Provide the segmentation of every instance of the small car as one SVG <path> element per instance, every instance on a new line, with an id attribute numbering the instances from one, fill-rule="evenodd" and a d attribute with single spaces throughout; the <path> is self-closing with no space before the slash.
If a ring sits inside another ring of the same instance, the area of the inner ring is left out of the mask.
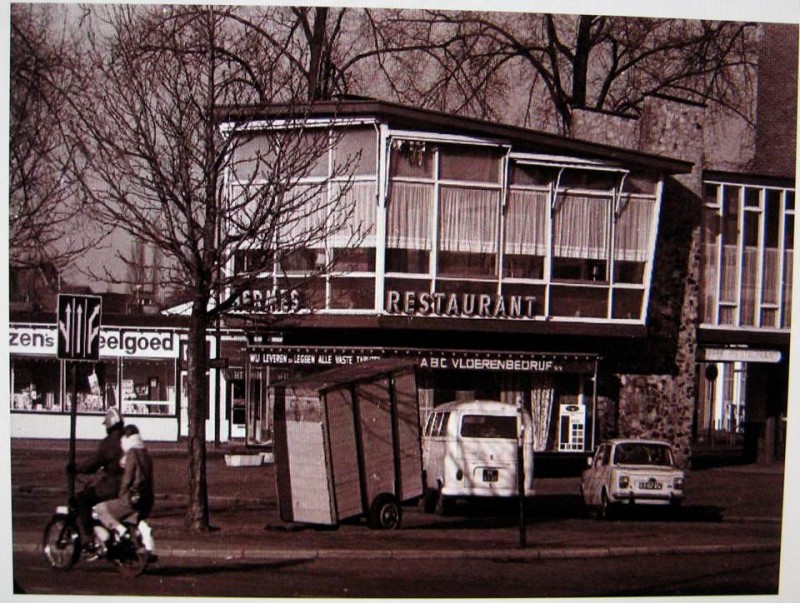
<path id="1" fill-rule="evenodd" d="M 587 458 L 587 468 L 581 475 L 580 492 L 585 509 L 603 519 L 608 518 L 614 509 L 624 507 L 663 505 L 674 510 L 679 507 L 685 496 L 685 475 L 683 471 L 675 467 L 671 448 L 668 443 L 657 440 L 635 439 L 613 439 L 600 444 L 592 457 Z"/>

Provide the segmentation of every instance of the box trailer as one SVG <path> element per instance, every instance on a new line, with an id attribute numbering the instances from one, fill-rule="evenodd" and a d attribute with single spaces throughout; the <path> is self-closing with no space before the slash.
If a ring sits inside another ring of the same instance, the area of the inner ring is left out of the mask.
<path id="1" fill-rule="evenodd" d="M 366 516 L 369 527 L 375 529 L 394 529 L 400 526 L 402 518 L 402 503 L 416 500 L 423 494 L 421 451 L 421 438 L 415 362 L 395 359 L 379 359 L 340 367 L 272 386 L 274 403 L 274 454 L 280 515 L 283 521 L 335 526 L 345 519 Z"/>

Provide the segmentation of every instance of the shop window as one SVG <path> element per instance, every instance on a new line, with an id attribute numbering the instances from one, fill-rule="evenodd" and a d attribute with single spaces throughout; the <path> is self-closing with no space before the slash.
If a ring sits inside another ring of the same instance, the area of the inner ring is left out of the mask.
<path id="1" fill-rule="evenodd" d="M 60 364 L 57 360 L 13 358 L 11 362 L 11 409 L 17 411 L 61 411 L 60 386 Z"/>
<path id="2" fill-rule="evenodd" d="M 634 197 L 628 195 L 621 198 L 621 206 L 616 217 L 615 234 L 615 281 L 630 283 L 643 283 L 646 262 L 648 261 L 651 244 L 651 233 L 656 204 L 655 199 Z"/>
<path id="3" fill-rule="evenodd" d="M 235 252 L 234 257 L 234 271 L 236 274 L 249 273 L 258 273 L 273 269 L 272 261 L 272 257 L 269 251 L 260 249 L 258 250 L 240 250 Z"/>
<path id="4" fill-rule="evenodd" d="M 445 146 L 440 149 L 440 179 L 445 180 L 451 180 L 498 183 L 500 179 L 500 166 L 501 150 L 494 148 L 471 147 L 465 146 Z"/>
<path id="5" fill-rule="evenodd" d="M 76 371 L 77 381 L 77 409 L 78 413 L 104 412 L 108 406 L 117 406 L 119 398 L 116 388 L 117 380 L 117 364 L 114 360 L 95 363 L 77 363 Z M 65 410 L 69 409 L 72 397 L 73 388 L 72 379 L 72 370 L 68 369 L 65 374 L 65 390 L 67 402 Z"/>
<path id="6" fill-rule="evenodd" d="M 630 289 L 620 289 L 616 288 L 613 293 L 613 305 L 612 318 L 618 319 L 637 320 L 641 320 L 643 297 L 643 291 Z"/>
<path id="7" fill-rule="evenodd" d="M 375 224 L 376 216 L 375 183 L 371 181 L 354 183 L 341 198 L 341 204 L 337 209 L 335 220 L 338 227 L 328 239 L 328 244 L 331 248 L 331 261 L 330 272 L 369 272 L 374 273 L 376 252 Z M 368 306 L 374 307 L 374 302 Z"/>
<path id="8" fill-rule="evenodd" d="M 557 279 L 603 281 L 607 281 L 608 235 L 610 198 L 564 193 L 560 193 L 556 202 L 553 220 L 553 247 L 552 278 Z"/>
<path id="9" fill-rule="evenodd" d="M 175 411 L 175 366 L 173 360 L 144 360 L 122 359 L 121 388 L 122 410 L 123 415 L 173 415 Z"/>
<path id="10" fill-rule="evenodd" d="M 375 305 L 375 278 L 338 278 L 331 278 L 331 292 L 330 307 L 333 309 L 374 309 Z"/>
<path id="11" fill-rule="evenodd" d="M 543 191 L 510 190 L 508 197 L 505 219 L 505 253 L 503 261 L 503 276 L 511 278 L 520 278 L 541 279 L 544 275 L 544 258 L 547 253 L 547 238 L 549 203 L 549 194 Z"/>
<path id="12" fill-rule="evenodd" d="M 540 165 L 527 165 L 516 162 L 512 162 L 510 179 L 512 186 L 516 185 L 523 186 L 535 186 L 546 187 L 557 180 L 558 169 L 552 167 Z"/>
<path id="13" fill-rule="evenodd" d="M 511 303 L 511 299 L 515 297 L 518 299 L 521 306 L 522 316 L 529 318 L 543 315 L 545 298 L 545 285 L 522 284 L 503 282 L 503 294 L 512 298 L 506 303 Z"/>
<path id="14" fill-rule="evenodd" d="M 301 248 L 289 250 L 281 256 L 280 266 L 282 271 L 287 273 L 296 272 L 311 272 L 323 270 L 326 264 L 326 257 L 325 250 L 321 248 Z"/>
<path id="15" fill-rule="evenodd" d="M 428 179 L 433 178 L 435 154 L 430 144 L 422 141 L 413 141 L 395 140 L 392 147 L 390 163 L 391 176 L 401 178 L 423 178 Z"/>
<path id="16" fill-rule="evenodd" d="M 584 287 L 552 286 L 550 290 L 550 314 L 554 316 L 575 317 L 606 318 L 608 313 L 608 288 Z"/>
<path id="17" fill-rule="evenodd" d="M 592 170 L 565 169 L 562 173 L 559 183 L 559 187 L 574 189 L 604 191 L 612 191 L 619 183 L 621 174 L 614 172 Z"/>
<path id="18" fill-rule="evenodd" d="M 334 140 L 333 155 L 334 173 L 343 173 L 349 176 L 372 175 L 376 174 L 376 131 L 373 127 L 351 128 L 344 130 L 334 130 Z"/>
<path id="19" fill-rule="evenodd" d="M 439 225 L 439 250 L 438 275 L 455 277 L 492 277 L 496 275 L 496 258 L 498 238 L 499 214 L 499 192 L 492 190 L 444 186 L 441 189 Z"/>
<path id="20" fill-rule="evenodd" d="M 639 193 L 647 195 L 652 195 L 656 194 L 657 187 L 659 180 L 658 175 L 642 172 L 630 172 L 624 181 L 623 190 L 629 193 Z"/>
<path id="21" fill-rule="evenodd" d="M 388 272 L 420 273 L 425 274 L 429 273 L 429 260 L 432 243 L 430 225 L 430 217 L 433 194 L 433 185 L 398 182 L 393 182 L 387 214 L 386 264 Z"/>
<path id="22" fill-rule="evenodd" d="M 290 309 L 291 310 L 301 310 L 324 309 L 326 306 L 326 282 L 324 277 L 316 275 L 303 278 L 291 278 L 281 279 L 281 291 L 285 292 L 280 301 L 282 305 L 278 307 Z"/>

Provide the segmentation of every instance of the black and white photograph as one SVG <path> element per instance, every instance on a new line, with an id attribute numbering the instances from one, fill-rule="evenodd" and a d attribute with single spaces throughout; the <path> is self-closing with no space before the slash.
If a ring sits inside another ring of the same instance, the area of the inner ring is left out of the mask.
<path id="1" fill-rule="evenodd" d="M 452 599 L 761 598 L 787 601 L 800 594 L 792 575 L 792 557 L 800 552 L 797 445 L 800 362 L 791 337 L 800 309 L 793 306 L 797 148 L 800 6 L 793 3 L 573 2 L 141 3 L 4 2 L 0 6 L 7 70 L 2 120 L 9 177 L 3 180 L 3 354 L 8 410 L 0 426 L 5 600 L 30 596 L 306 599 Z"/>

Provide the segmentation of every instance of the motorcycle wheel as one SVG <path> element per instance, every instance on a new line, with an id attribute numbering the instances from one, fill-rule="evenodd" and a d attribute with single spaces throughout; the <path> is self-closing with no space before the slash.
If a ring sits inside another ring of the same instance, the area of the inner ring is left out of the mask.
<path id="1" fill-rule="evenodd" d="M 145 547 L 138 529 L 132 526 L 128 528 L 130 537 L 127 541 L 114 545 L 116 549 L 114 556 L 114 561 L 118 570 L 123 576 L 132 578 L 141 575 L 145 570 L 149 560 L 149 552 Z"/>
<path id="2" fill-rule="evenodd" d="M 57 570 L 66 571 L 73 567 L 79 559 L 81 550 L 81 539 L 74 519 L 63 515 L 56 515 L 50 519 L 44 530 L 42 542 L 42 551 L 51 567 Z"/>

